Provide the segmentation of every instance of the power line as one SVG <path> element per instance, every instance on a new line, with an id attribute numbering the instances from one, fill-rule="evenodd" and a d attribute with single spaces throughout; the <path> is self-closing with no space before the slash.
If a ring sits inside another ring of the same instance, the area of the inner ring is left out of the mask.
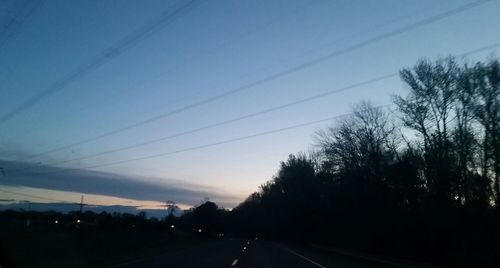
<path id="1" fill-rule="evenodd" d="M 193 0 L 185 4 L 182 0 L 180 5 L 168 8 L 157 18 L 151 21 L 103 51 L 95 58 L 84 64 L 79 66 L 75 71 L 67 75 L 39 93 L 23 102 L 18 106 L 9 112 L 0 117 L 0 125 L 22 112 L 37 104 L 44 99 L 49 97 L 56 93 L 65 89 L 70 84 L 83 77 L 92 71 L 118 56 L 125 51 L 133 47 L 171 23 L 186 14 L 202 2 L 200 0 Z"/>
<path id="2" fill-rule="evenodd" d="M 301 12 L 320 2 L 314 0 L 301 5 L 299 5 L 294 8 L 291 13 L 281 16 L 275 17 L 260 27 L 239 34 L 237 38 L 224 42 L 214 50 L 210 52 L 203 52 L 193 55 L 188 56 L 182 63 L 169 68 L 154 76 L 127 88 L 110 95 L 107 99 L 102 99 L 90 105 L 85 106 L 77 111 L 78 112 L 104 103 L 110 99 L 124 94 L 124 92 L 130 93 L 131 90 L 141 86 L 149 82 L 154 81 L 175 70 L 189 63 L 192 63 L 197 56 L 210 53 L 217 53 L 219 52 L 233 43 L 248 36 L 252 35 L 281 21 L 291 16 L 300 11 Z M 322 46 L 322 47 L 329 46 L 334 44 L 351 38 L 361 34 L 366 33 L 386 25 L 395 23 L 401 20 L 405 20 L 412 16 L 422 13 L 444 4 L 444 2 L 437 3 L 434 3 L 421 9 L 414 11 L 409 14 L 400 14 L 394 18 L 377 25 L 370 25 L 366 28 L 348 35 Z M 261 68 L 257 69 L 261 71 Z M 306 52 L 311 52 L 311 50 Z M 201 90 L 196 91 L 200 92 Z"/>
<path id="3" fill-rule="evenodd" d="M 26 0 L 23 4 L 17 11 L 13 17 L 6 23 L 2 26 L 4 35 L 0 37 L 0 48 L 6 43 L 8 39 L 16 35 L 20 30 L 27 19 L 43 4 L 43 0 L 38 0 L 34 1 L 30 0 Z"/>
<path id="4" fill-rule="evenodd" d="M 84 203 L 83 200 L 83 196 L 85 195 L 80 195 L 81 197 L 80 202 L 70 201 L 54 198 L 41 196 L 41 195 L 28 194 L 19 192 L 0 189 L 0 192 L 21 196 L 38 199 L 43 200 L 56 202 L 60 203 L 69 204 L 79 205 L 80 207 L 79 208 L 81 212 L 81 206 L 85 206 L 98 207 L 106 206 L 108 205 L 103 205 L 92 203 Z M 126 203 L 113 203 L 113 206 L 131 206 L 130 203 L 124 202 Z M 132 206 L 135 207 L 139 210 L 141 210 L 136 206 Z M 17 200 L 20 201 L 24 201 L 22 200 Z"/>
<path id="5" fill-rule="evenodd" d="M 112 99 L 120 96 L 126 94 L 130 94 L 132 90 L 142 86 L 148 83 L 159 79 L 165 75 L 189 63 L 193 64 L 192 63 L 196 57 L 205 54 L 212 53 L 217 53 L 230 45 L 238 40 L 245 38 L 262 30 L 269 27 L 278 22 L 291 16 L 300 11 L 304 11 L 306 9 L 311 7 L 315 4 L 320 2 L 313 0 L 305 4 L 296 6 L 291 13 L 288 13 L 283 16 L 274 17 L 269 21 L 260 27 L 246 31 L 240 34 L 235 38 L 224 42 L 214 50 L 206 52 L 201 52 L 188 56 L 183 62 L 165 70 L 151 77 L 124 89 L 116 92 L 110 95 L 104 99 L 101 99 L 89 105 L 83 107 L 76 111 L 77 114 L 82 111 L 102 104 Z M 42 126 L 46 126 L 46 123 L 31 130 L 34 131 L 39 130 Z M 203 90 L 198 90 L 197 93 L 201 92 Z"/>
<path id="6" fill-rule="evenodd" d="M 283 77 L 324 62 L 330 59 L 347 53 L 367 46 L 380 41 L 435 22 L 484 4 L 492 0 L 480 0 L 438 14 L 408 25 L 385 33 L 358 43 L 354 45 L 341 49 L 306 62 L 247 84 L 208 98 L 168 112 L 158 115 L 149 118 L 126 126 L 66 145 L 54 148 L 28 157 L 22 160 L 28 159 L 74 147 L 120 133 L 130 129 L 136 128 L 147 124 L 182 112 L 235 94 Z"/>
<path id="7" fill-rule="evenodd" d="M 75 112 L 78 113 L 89 108 L 102 104 L 112 99 L 124 94 L 130 94 L 130 91 L 145 84 L 160 78 L 174 70 L 187 64 L 192 62 L 198 56 L 206 53 L 207 52 L 189 56 L 182 63 L 172 67 L 152 77 L 142 81 L 134 85 L 110 95 L 106 99 L 102 99 L 89 105 L 83 107 Z M 299 5 L 294 8 L 291 13 L 286 14 L 282 16 L 275 17 L 260 27 L 245 32 L 241 34 L 236 38 L 225 42 L 218 47 L 210 53 L 217 53 L 226 47 L 237 41 L 271 26 L 291 16 L 300 11 L 301 12 L 320 2 L 314 0 L 301 5 Z M 444 4 L 444 2 L 438 2 L 407 14 L 401 14 L 391 19 L 376 25 L 372 25 L 359 31 L 354 32 L 350 34 L 327 44 L 321 46 L 320 48 L 323 48 L 351 38 L 371 31 L 378 28 L 400 21 L 427 11 Z M 36 131 L 48 124 L 44 124 L 30 130 L 32 131 Z M 318 50 L 318 48 L 310 50 L 302 54 L 306 54 L 314 50 Z M 197 94 L 203 90 L 198 90 L 193 96 Z M 23 133 L 26 134 L 30 132 L 30 131 Z M 256 70 L 260 70 L 263 68 L 259 68 Z M 186 97 L 180 98 L 185 99 Z"/>
<path id="8" fill-rule="evenodd" d="M 84 203 L 83 200 L 83 196 L 85 195 L 80 195 L 81 197 L 80 202 L 76 201 L 71 201 L 53 198 L 41 196 L 39 195 L 28 194 L 15 191 L 0 189 L 0 192 L 21 196 L 32 198 L 49 201 L 59 202 L 67 204 L 72 204 L 79 205 L 81 210 L 82 205 L 83 206 L 105 206 L 107 205 L 102 205 L 90 203 Z M 116 203 L 112 205 L 125 205 L 128 203 Z"/>
<path id="9" fill-rule="evenodd" d="M 70 201 L 58 199 L 46 197 L 30 194 L 23 193 L 12 191 L 11 191 L 0 189 L 0 192 L 2 192 L 16 195 L 21 196 L 33 198 L 50 201 L 60 202 L 65 203 L 80 204 L 77 202 Z"/>
<path id="10" fill-rule="evenodd" d="M 46 163 L 43 165 L 54 165 L 83 160 L 112 153 L 123 151 L 148 145 L 171 139 L 209 129 L 237 122 L 246 119 L 280 110 L 293 106 L 319 99 L 325 97 L 345 91 L 384 80 L 395 77 L 399 74 L 397 73 L 390 74 L 374 78 L 344 87 L 332 90 L 295 101 L 266 109 L 234 118 L 211 124 L 205 126 L 163 137 L 131 145 L 118 148 L 111 150 L 76 158 L 50 163 Z"/>
<path id="11" fill-rule="evenodd" d="M 316 50 L 331 46 L 332 45 L 352 38 L 364 34 L 368 33 L 375 29 L 383 27 L 387 25 L 396 25 L 397 22 L 408 19 L 415 16 L 433 9 L 444 4 L 445 4 L 444 0 L 439 2 L 432 4 L 421 9 L 414 11 L 408 13 L 410 14 L 399 14 L 395 17 L 377 24 L 370 24 L 369 27 L 362 29 L 358 31 L 351 32 L 347 35 L 336 39 L 330 42 L 328 42 L 313 49 L 306 51 L 304 54 L 310 53 Z"/>
<path id="12" fill-rule="evenodd" d="M 489 45 L 488 45 L 478 48 L 468 51 L 459 55 L 456 56 L 464 58 L 472 54 L 473 54 L 497 48 L 500 46 L 500 42 L 495 42 L 497 43 L 493 43 Z"/>
<path id="13" fill-rule="evenodd" d="M 399 74 L 396 72 L 355 83 L 344 87 L 338 88 L 304 98 L 291 102 L 241 116 L 190 130 L 142 142 L 110 150 L 71 159 L 46 163 L 43 165 L 54 165 L 83 160 L 117 152 L 123 151 L 148 145 L 160 142 L 198 132 L 216 127 L 233 123 L 246 119 L 269 113 L 312 101 L 349 90 L 377 82 L 395 77 Z M 498 42 L 493 44 L 474 49 L 457 55 L 457 57 L 460 57 L 488 50 L 495 48 L 500 47 L 500 42 Z M 29 170 L 38 167 L 27 167 L 29 168 L 16 169 L 10 171 L 23 170 Z"/>
<path id="14" fill-rule="evenodd" d="M 90 207 L 105 207 L 110 205 L 108 205 L 91 203 L 84 203 L 83 200 L 83 196 L 85 195 L 81 195 L 81 201 L 79 202 L 70 201 L 41 196 L 39 195 L 28 194 L 19 192 L 0 189 L 0 192 L 2 192 L 14 195 L 26 197 L 43 200 L 56 202 L 66 204 L 70 204 L 79 205 L 80 214 L 83 210 L 83 206 Z M 138 210 L 144 210 L 136 206 L 131 206 L 130 203 L 124 202 L 126 203 L 113 203 L 112 206 L 121 206 L 134 207 Z M 26 200 L 13 199 L 8 201 L 27 201 L 31 203 L 33 203 L 33 202 Z"/>
<path id="15" fill-rule="evenodd" d="M 300 11 L 301 12 L 320 2 L 313 0 L 305 4 L 296 6 L 291 13 L 276 17 L 256 29 L 252 29 L 241 34 L 236 38 L 225 42 L 211 52 L 199 53 L 188 57 L 182 63 L 172 67 L 152 77 L 142 81 L 134 85 L 110 95 L 106 99 L 102 99 L 89 105 L 83 107 L 75 112 L 78 113 L 89 108 L 102 104 L 112 99 L 124 94 L 130 94 L 130 91 L 147 83 L 158 79 L 178 68 L 183 66 L 188 63 L 192 63 L 197 56 L 207 53 L 217 53 L 226 47 L 237 41 L 271 26 L 291 16 Z M 337 43 L 371 31 L 389 24 L 393 24 L 399 21 L 408 19 L 408 18 L 427 11 L 444 4 L 444 2 L 440 2 L 438 3 L 434 3 L 421 9 L 413 11 L 409 14 L 400 14 L 396 17 L 376 25 L 369 25 L 369 27 L 363 29 L 355 32 L 322 46 L 320 47 L 331 46 Z M 34 128 L 30 131 L 36 131 L 48 124 L 44 124 L 36 128 Z M 315 50 L 319 50 L 316 48 L 302 54 L 306 54 Z M 203 90 L 198 90 L 194 95 L 195 95 Z M 263 68 L 259 68 L 256 70 L 260 70 Z M 29 132 L 24 132 L 24 134 L 29 133 Z M 180 98 L 185 99 L 186 97 Z"/>
<path id="16" fill-rule="evenodd" d="M 66 172 L 71 171 L 80 171 L 86 169 L 96 168 L 110 166 L 125 163 L 162 157 L 170 155 L 212 147 L 216 146 L 250 139 L 268 135 L 282 132 L 294 129 L 313 125 L 334 120 L 345 116 L 352 115 L 352 113 L 346 113 L 337 115 L 321 119 L 298 124 L 267 131 L 257 133 L 221 141 L 217 142 L 200 145 L 186 148 L 178 150 L 155 154 L 134 158 L 93 165 L 80 168 L 63 168 L 58 170 L 45 172 L 40 172 L 36 174 L 50 174 Z M 382 108 L 394 105 L 392 104 L 386 104 L 384 105 L 376 106 L 376 108 Z"/>

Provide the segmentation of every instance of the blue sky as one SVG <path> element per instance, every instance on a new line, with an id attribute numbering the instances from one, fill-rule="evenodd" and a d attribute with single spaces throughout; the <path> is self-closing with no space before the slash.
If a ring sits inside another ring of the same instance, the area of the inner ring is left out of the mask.
<path id="1" fill-rule="evenodd" d="M 435 22 L 371 44 L 226 97 L 126 131 L 64 150 L 29 158 L 33 155 L 115 130 L 172 111 L 281 72 L 327 54 L 344 49 L 394 30 L 475 1 L 305 1 L 221 1 L 204 2 L 132 47 L 70 83 L 60 91 L 44 99 L 0 124 L 0 159 L 6 161 L 23 160 L 25 165 L 51 164 L 171 135 L 237 117 L 394 72 L 413 65 L 418 59 L 454 55 L 500 42 L 500 1 L 491 1 Z M 45 1 L 25 20 L 0 33 L 0 116 L 6 114 L 93 59 L 125 37 L 163 13 L 185 3 L 177 1 L 149 1 Z M 237 142 L 155 158 L 91 169 L 97 172 L 118 174 L 148 184 L 160 184 L 167 189 L 172 181 L 187 185 L 191 188 L 212 189 L 214 198 L 230 206 L 254 191 L 275 173 L 279 163 L 290 153 L 307 150 L 311 147 L 314 131 L 333 122 L 319 124 Z M 55 167 L 86 169 L 91 166 L 184 149 L 315 120 L 348 112 L 353 104 L 367 99 L 378 105 L 390 103 L 391 94 L 405 94 L 405 86 L 395 77 L 298 105 L 233 123 L 129 150 L 62 164 Z M 16 172 L 8 172 L 9 187 L 33 186 L 56 190 L 70 190 L 60 186 L 77 173 L 67 171 L 58 181 L 43 186 L 16 179 Z M 0 23 L 7 26 L 24 2 L 11 0 L 0 2 Z M 470 55 L 466 60 L 483 60 L 498 54 L 498 50 L 491 49 Z M 191 198 L 177 197 L 192 205 L 209 193 L 204 190 L 199 193 L 183 192 Z M 44 177 L 44 167 L 34 166 L 31 181 Z M 117 196 L 112 188 L 98 194 Z"/>

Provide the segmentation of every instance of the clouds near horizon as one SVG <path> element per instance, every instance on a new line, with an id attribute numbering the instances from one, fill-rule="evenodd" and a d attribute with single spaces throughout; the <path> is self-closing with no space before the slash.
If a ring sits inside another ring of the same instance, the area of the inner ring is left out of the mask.
<path id="1" fill-rule="evenodd" d="M 4 168 L 5 174 L 0 180 L 0 185 L 39 188 L 52 190 L 76 192 L 142 200 L 163 201 L 170 200 L 183 204 L 196 205 L 203 199 L 207 197 L 225 207 L 233 207 L 244 198 L 240 197 L 231 194 L 222 192 L 214 188 L 208 186 L 191 184 L 171 179 L 155 178 L 144 178 L 136 177 L 120 174 L 80 169 L 67 169 L 55 167 L 34 165 L 34 164 L 0 160 L 0 166 Z"/>

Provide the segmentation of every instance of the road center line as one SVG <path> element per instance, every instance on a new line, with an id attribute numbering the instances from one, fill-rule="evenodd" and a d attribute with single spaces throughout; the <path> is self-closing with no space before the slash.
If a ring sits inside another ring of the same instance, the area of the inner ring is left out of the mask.
<path id="1" fill-rule="evenodd" d="M 286 247 L 281 245 L 277 245 L 281 248 L 301 258 L 321 268 L 326 268 L 326 266 L 320 264 L 312 260 L 311 259 L 304 256 Z"/>
<path id="2" fill-rule="evenodd" d="M 234 266 L 238 263 L 238 259 L 236 259 L 232 262 L 232 266 Z"/>

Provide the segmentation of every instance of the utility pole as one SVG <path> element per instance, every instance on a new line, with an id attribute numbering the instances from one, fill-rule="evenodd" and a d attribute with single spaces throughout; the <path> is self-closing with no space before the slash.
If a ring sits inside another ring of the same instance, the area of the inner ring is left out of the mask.
<path id="1" fill-rule="evenodd" d="M 170 201 L 166 201 L 165 204 L 166 209 L 167 213 L 167 217 L 171 215 L 173 211 L 175 204 L 175 203 L 176 202 L 168 200 Z"/>
<path id="2" fill-rule="evenodd" d="M 81 195 L 80 210 L 80 216 L 82 213 L 83 209 L 84 195 Z"/>

